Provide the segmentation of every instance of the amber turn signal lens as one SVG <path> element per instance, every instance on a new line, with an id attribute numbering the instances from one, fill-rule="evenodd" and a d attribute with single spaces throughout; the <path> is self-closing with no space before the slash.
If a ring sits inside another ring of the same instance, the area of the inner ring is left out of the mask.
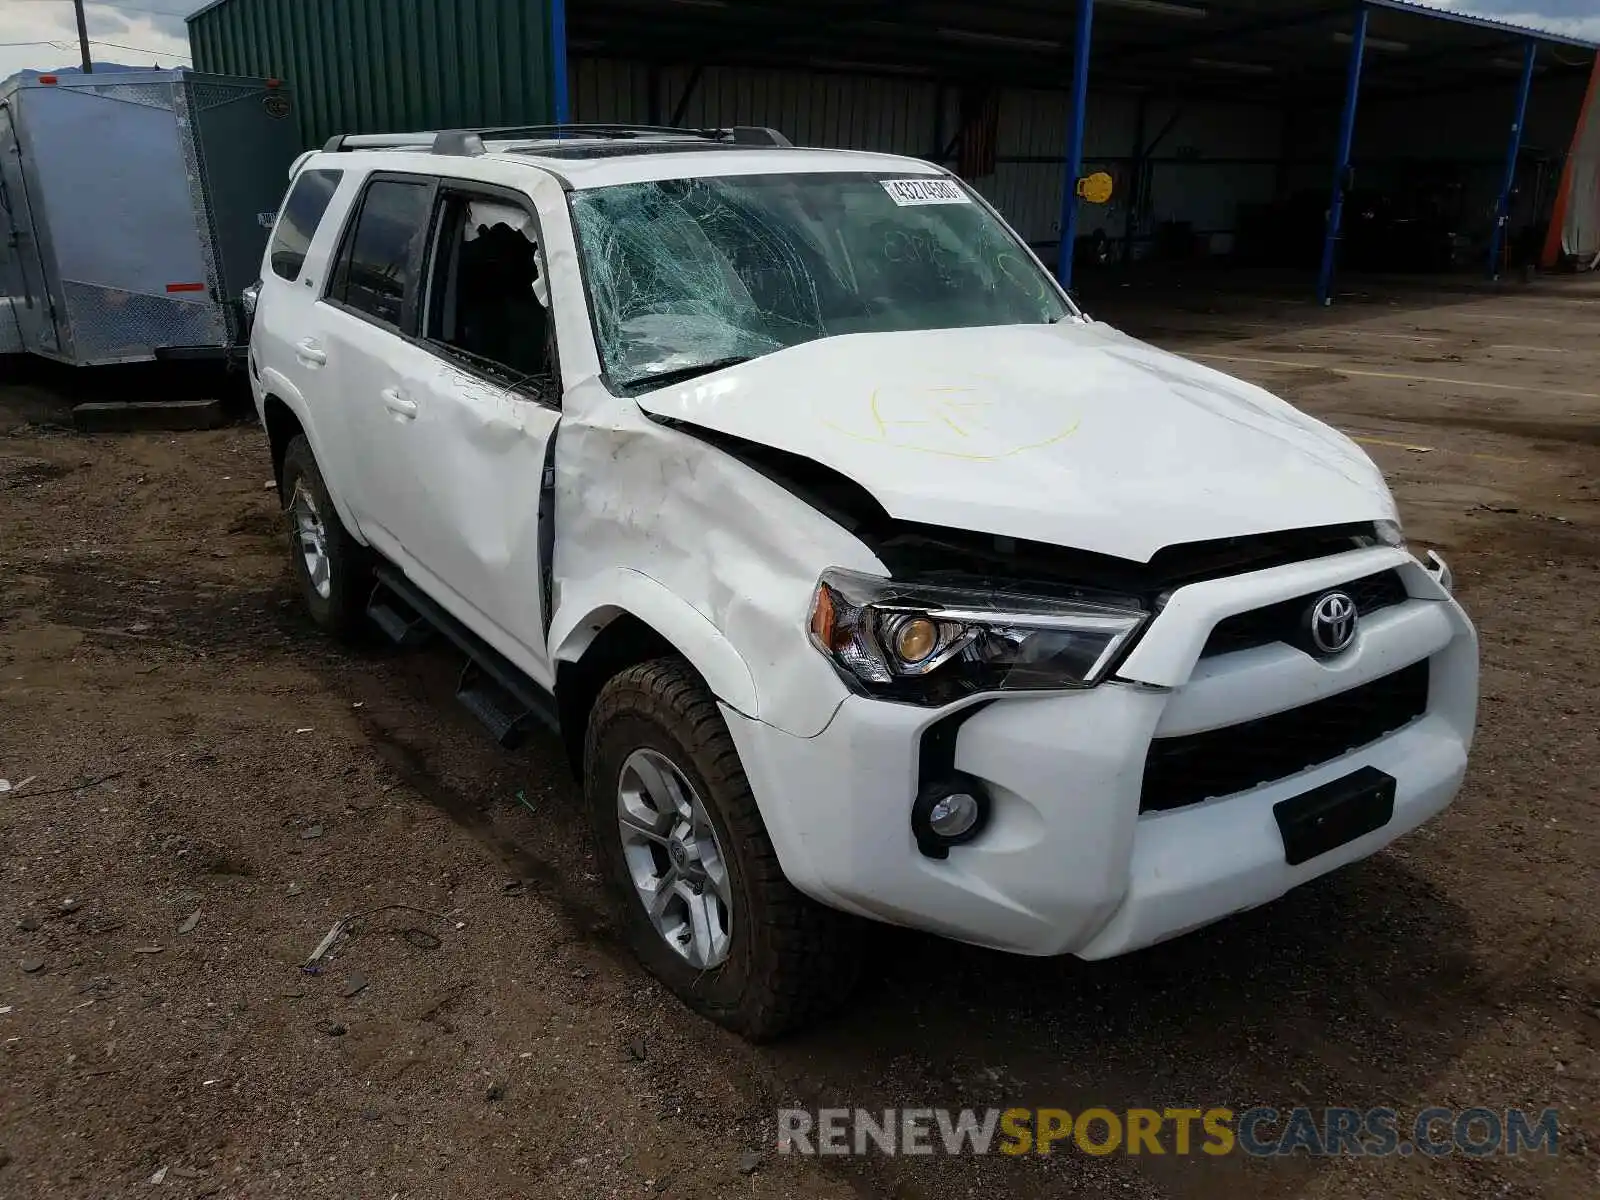
<path id="1" fill-rule="evenodd" d="M 831 589 L 824 584 L 817 589 L 815 594 L 810 625 L 812 635 L 818 644 L 830 650 L 834 648 L 833 637 L 835 629 L 836 614 Z"/>

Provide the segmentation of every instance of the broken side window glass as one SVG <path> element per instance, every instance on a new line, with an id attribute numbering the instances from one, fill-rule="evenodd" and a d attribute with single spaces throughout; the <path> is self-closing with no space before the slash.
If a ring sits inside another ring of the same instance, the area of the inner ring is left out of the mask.
<path id="1" fill-rule="evenodd" d="M 450 194 L 441 211 L 441 228 L 424 323 L 428 339 L 469 355 L 479 367 L 508 380 L 538 380 L 551 372 L 548 296 L 533 217 L 521 206 Z"/>

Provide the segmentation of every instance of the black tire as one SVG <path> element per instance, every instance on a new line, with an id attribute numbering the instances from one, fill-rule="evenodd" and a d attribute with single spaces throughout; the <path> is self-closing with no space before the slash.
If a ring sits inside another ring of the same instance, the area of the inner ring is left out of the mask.
<path id="1" fill-rule="evenodd" d="M 287 446 L 283 464 L 280 495 L 285 514 L 292 568 L 310 616 L 320 628 L 343 640 L 357 640 L 367 629 L 366 609 L 372 588 L 372 554 L 349 534 L 331 500 L 308 441 L 303 434 L 295 436 Z M 294 509 L 296 488 L 304 487 L 323 523 L 325 552 L 329 567 L 328 595 L 322 595 L 313 581 L 301 550 Z"/>
<path id="2" fill-rule="evenodd" d="M 807 898 L 789 883 L 780 866 L 727 727 L 708 688 L 688 664 L 677 658 L 661 658 L 633 666 L 612 678 L 600 692 L 590 716 L 585 745 L 585 795 L 600 867 L 620 906 L 625 937 L 645 966 L 692 1009 L 752 1041 L 766 1041 L 825 1016 L 848 998 L 859 969 L 859 941 L 854 921 Z M 617 819 L 617 794 L 624 761 L 637 749 L 652 749 L 668 757 L 700 795 L 725 856 L 735 908 L 728 957 L 715 968 L 700 970 L 671 948 L 651 922 L 627 869 Z"/>

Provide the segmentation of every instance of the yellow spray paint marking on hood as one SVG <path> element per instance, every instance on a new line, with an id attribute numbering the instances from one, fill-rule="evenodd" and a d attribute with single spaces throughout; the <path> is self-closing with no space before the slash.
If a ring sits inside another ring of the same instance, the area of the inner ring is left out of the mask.
<path id="1" fill-rule="evenodd" d="M 905 450 L 981 462 L 1005 458 L 1059 442 L 1075 433 L 1081 421 L 1076 416 L 1064 418 L 1060 427 L 1043 433 L 1013 420 L 997 419 L 994 379 L 974 376 L 971 383 L 930 386 L 886 385 L 871 389 L 860 420 L 844 424 L 824 419 L 826 427 L 855 440 Z"/>

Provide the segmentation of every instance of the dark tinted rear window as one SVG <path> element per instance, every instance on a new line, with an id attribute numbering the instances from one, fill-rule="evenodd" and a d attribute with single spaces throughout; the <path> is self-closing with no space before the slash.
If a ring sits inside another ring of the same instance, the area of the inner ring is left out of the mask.
<path id="1" fill-rule="evenodd" d="M 303 170 L 297 177 L 285 202 L 274 232 L 270 255 L 271 268 L 278 275 L 292 281 L 297 279 L 302 269 L 307 250 L 342 176 L 342 170 Z"/>
<path id="2" fill-rule="evenodd" d="M 430 215 L 431 187 L 423 182 L 376 180 L 368 187 L 357 219 L 347 231 L 329 296 L 382 321 L 399 325 L 407 293 L 413 287 L 418 245 Z"/>

